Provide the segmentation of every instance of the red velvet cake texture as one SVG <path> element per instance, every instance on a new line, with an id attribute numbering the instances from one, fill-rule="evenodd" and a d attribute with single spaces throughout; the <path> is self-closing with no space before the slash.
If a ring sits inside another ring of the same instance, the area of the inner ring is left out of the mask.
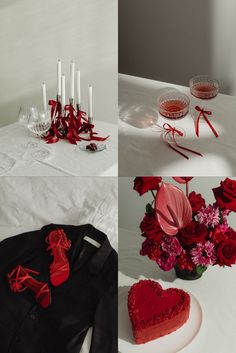
<path id="1" fill-rule="evenodd" d="M 189 319 L 190 303 L 190 295 L 181 289 L 171 288 L 163 290 L 159 283 L 151 280 L 142 280 L 132 286 L 128 295 L 128 309 L 130 318 L 132 325 L 134 337 L 137 344 L 145 343 L 171 333 L 175 331 L 183 325 Z"/>

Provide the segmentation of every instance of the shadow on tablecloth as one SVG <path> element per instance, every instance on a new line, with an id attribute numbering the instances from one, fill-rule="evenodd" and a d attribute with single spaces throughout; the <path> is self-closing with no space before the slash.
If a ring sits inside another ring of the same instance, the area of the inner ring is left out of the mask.
<path id="1" fill-rule="evenodd" d="M 147 87 L 125 81 L 119 80 L 119 95 L 120 121 L 138 129 L 136 135 L 134 130 L 129 136 L 129 130 L 119 134 L 119 176 L 156 175 L 171 175 L 165 172 L 166 168 L 176 170 L 176 172 L 171 174 L 179 174 L 178 165 L 186 165 L 185 175 L 189 175 L 208 176 L 213 175 L 232 176 L 236 174 L 236 151 L 235 138 L 233 132 L 235 128 L 235 122 L 225 114 L 224 122 L 221 118 L 220 111 L 223 115 L 224 104 L 221 101 L 207 102 L 206 106 L 214 111 L 213 106 L 218 110 L 216 129 L 219 133 L 219 137 L 217 140 L 210 131 L 206 136 L 200 131 L 200 138 L 195 138 L 189 135 L 184 137 L 184 146 L 191 149 L 202 153 L 203 157 L 191 153 L 187 153 L 190 159 L 185 161 L 183 157 L 172 151 L 169 148 L 165 143 L 161 143 L 158 134 L 153 133 L 153 137 L 148 133 L 139 133 L 139 129 L 148 131 L 156 122 L 158 113 L 157 108 L 157 100 L 159 95 L 171 88 L 165 87 L 160 89 L 151 87 Z M 207 156 L 210 163 L 205 163 L 201 166 L 204 156 Z M 191 105 L 194 106 L 196 102 L 193 97 Z"/>

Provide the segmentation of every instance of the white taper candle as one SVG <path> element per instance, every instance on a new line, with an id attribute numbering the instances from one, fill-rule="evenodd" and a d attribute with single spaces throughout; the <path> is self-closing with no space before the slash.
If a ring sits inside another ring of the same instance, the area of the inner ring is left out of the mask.
<path id="1" fill-rule="evenodd" d="M 92 87 L 93 86 L 89 85 L 88 90 L 88 117 L 91 118 L 93 117 L 93 112 L 92 97 Z"/>
<path id="2" fill-rule="evenodd" d="M 58 96 L 61 96 L 61 60 L 58 60 L 57 65 L 57 92 Z"/>
<path id="3" fill-rule="evenodd" d="M 46 89 L 46 85 L 44 82 L 42 85 L 42 92 L 43 106 L 43 110 L 46 111 L 47 111 L 47 98 Z"/>
<path id="4" fill-rule="evenodd" d="M 70 65 L 70 98 L 73 99 L 74 102 L 74 90 L 75 74 L 75 66 L 74 62 L 71 62 Z"/>
<path id="5" fill-rule="evenodd" d="M 77 82 L 76 80 L 77 86 L 77 104 L 79 104 L 80 106 L 81 102 L 81 86 L 80 79 L 81 81 L 80 76 L 80 70 L 77 70 L 76 73 Z"/>
<path id="6" fill-rule="evenodd" d="M 61 101 L 62 107 L 63 109 L 66 103 L 66 94 L 65 81 L 65 77 L 64 73 L 61 77 L 62 91 L 62 96 Z"/>

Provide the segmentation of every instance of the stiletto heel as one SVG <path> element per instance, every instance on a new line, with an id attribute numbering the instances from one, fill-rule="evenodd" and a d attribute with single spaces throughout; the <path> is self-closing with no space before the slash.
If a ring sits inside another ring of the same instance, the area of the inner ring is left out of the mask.
<path id="1" fill-rule="evenodd" d="M 63 229 L 59 229 L 50 232 L 46 239 L 46 243 L 49 244 L 47 250 L 51 250 L 51 253 L 54 257 L 53 261 L 50 266 L 50 280 L 54 287 L 58 286 L 67 280 L 70 272 L 70 268 L 66 253 L 71 247 L 71 241 L 67 238 L 65 233 Z"/>
<path id="2" fill-rule="evenodd" d="M 47 283 L 38 281 L 31 276 L 30 274 L 39 275 L 39 272 L 26 268 L 25 268 L 20 265 L 17 265 L 7 276 L 11 290 L 16 293 L 17 292 L 22 292 L 26 290 L 28 288 L 32 290 L 35 294 L 35 298 L 38 303 L 44 308 L 46 308 L 50 305 L 51 301 L 51 295 L 50 290 Z"/>

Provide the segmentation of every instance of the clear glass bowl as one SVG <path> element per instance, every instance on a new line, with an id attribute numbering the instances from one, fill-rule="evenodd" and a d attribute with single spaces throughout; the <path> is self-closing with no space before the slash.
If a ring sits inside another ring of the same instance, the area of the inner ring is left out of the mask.
<path id="1" fill-rule="evenodd" d="M 202 76 L 197 76 L 193 77 L 190 81 L 190 91 L 193 96 L 197 98 L 204 99 L 210 99 L 216 97 L 219 92 L 219 82 L 215 79 L 214 79 L 209 76 L 205 75 L 200 75 Z"/>
<path id="2" fill-rule="evenodd" d="M 42 136 L 50 129 L 51 125 L 51 120 L 50 111 L 46 111 L 40 110 L 35 106 L 31 106 L 23 105 L 20 108 L 18 115 L 18 122 L 25 127 L 31 132 L 39 136 Z"/>
<path id="3" fill-rule="evenodd" d="M 79 146 L 79 148 L 83 151 L 90 153 L 95 153 L 100 152 L 106 149 L 106 144 L 102 143 L 96 143 L 96 149 L 92 149 L 86 148 L 92 143 L 88 142 L 84 142 L 86 143 L 81 143 Z"/>
<path id="4" fill-rule="evenodd" d="M 19 110 L 18 115 L 18 122 L 22 125 L 26 127 L 27 127 L 29 116 L 29 107 L 25 105 L 22 105 Z"/>
<path id="5" fill-rule="evenodd" d="M 174 90 L 166 93 L 165 93 L 159 97 L 158 102 L 158 110 L 161 115 L 169 119 L 178 119 L 184 117 L 189 111 L 190 100 L 188 96 L 176 90 Z"/>
<path id="6" fill-rule="evenodd" d="M 35 134 L 39 136 L 43 136 L 50 128 L 51 126 L 51 122 L 50 113 L 48 110 L 47 112 L 41 111 L 37 111 L 39 110 L 35 107 L 30 107 L 29 110 L 29 115 L 28 122 L 27 126 L 29 130 L 30 131 Z"/>

